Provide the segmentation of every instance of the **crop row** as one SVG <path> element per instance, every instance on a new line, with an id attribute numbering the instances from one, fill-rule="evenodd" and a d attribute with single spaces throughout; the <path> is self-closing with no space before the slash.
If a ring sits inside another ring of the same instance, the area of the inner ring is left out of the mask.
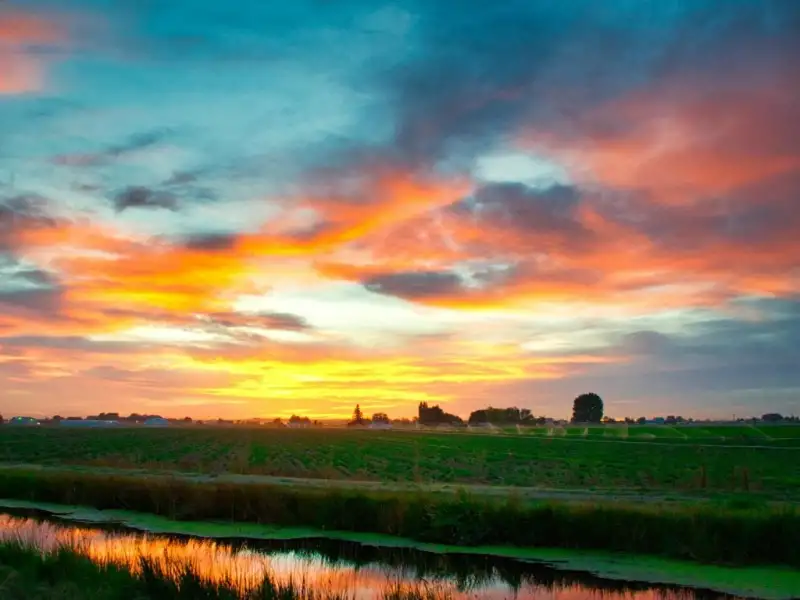
<path id="1" fill-rule="evenodd" d="M 712 445 L 682 443 L 669 446 L 610 442 L 604 439 L 575 439 L 550 437 L 338 430 L 299 430 L 178 428 L 170 430 L 126 429 L 110 430 L 5 429 L 0 432 L 0 462 L 81 465 L 207 473 L 233 473 L 335 479 L 593 489 L 628 489 L 662 491 L 737 491 L 758 492 L 781 498 L 796 498 L 800 490 L 800 449 Z"/>

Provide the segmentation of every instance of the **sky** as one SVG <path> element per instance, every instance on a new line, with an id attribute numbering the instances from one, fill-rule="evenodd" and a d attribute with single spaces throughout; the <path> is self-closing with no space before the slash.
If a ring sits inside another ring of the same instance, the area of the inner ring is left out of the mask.
<path id="1" fill-rule="evenodd" d="M 611 417 L 682 414 L 702 418 L 800 412 L 800 2 L 789 0 L 518 0 L 466 3 L 438 0 L 295 0 L 291 2 L 192 0 L 0 0 L 0 410 L 7 415 L 83 415 L 105 410 L 195 417 L 348 416 L 357 402 L 364 411 L 411 417 L 422 400 L 464 416 L 485 405 L 529 407 L 535 415 L 566 417 L 577 394 L 600 393 Z"/>

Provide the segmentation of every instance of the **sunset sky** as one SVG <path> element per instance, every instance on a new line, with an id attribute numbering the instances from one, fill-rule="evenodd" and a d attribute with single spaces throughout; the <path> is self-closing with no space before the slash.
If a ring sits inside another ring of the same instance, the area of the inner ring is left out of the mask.
<path id="1" fill-rule="evenodd" d="M 442 0 L 240 0 L 0 0 L 0 413 L 81 415 L 104 410 L 198 417 L 347 416 L 358 401 L 364 411 L 411 417 L 422 399 L 464 416 L 478 407 L 518 405 L 549 416 L 566 417 L 578 393 L 598 392 L 612 417 L 673 414 L 706 418 L 800 412 L 800 2 L 787 0 L 530 0 L 491 2 Z"/>

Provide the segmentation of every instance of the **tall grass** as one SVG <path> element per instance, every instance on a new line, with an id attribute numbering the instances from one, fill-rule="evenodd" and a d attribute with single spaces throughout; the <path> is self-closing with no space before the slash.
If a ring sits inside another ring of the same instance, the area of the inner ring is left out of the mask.
<path id="1" fill-rule="evenodd" d="M 594 503 L 590 504 L 542 502 L 526 503 L 512 497 L 504 501 L 474 498 L 464 493 L 455 496 L 414 493 L 365 492 L 272 485 L 188 481 L 183 479 L 135 475 L 106 476 L 75 472 L 28 472 L 20 470 L 0 472 L 0 497 L 89 506 L 100 509 L 126 509 L 155 514 L 178 520 L 221 520 L 395 535 L 426 542 L 465 545 L 502 545 L 621 551 L 725 564 L 783 564 L 800 566 L 800 512 L 796 509 L 763 506 Z"/>
<path id="2" fill-rule="evenodd" d="M 99 564 L 70 547 L 61 547 L 55 552 L 41 554 L 36 550 L 19 543 L 0 544 L 0 596 L 5 600 L 79 600 L 132 600 L 158 598 L 184 600 L 336 600 L 348 598 L 339 592 L 311 588 L 301 581 L 276 582 L 267 575 L 260 585 L 246 591 L 235 581 L 209 581 L 187 565 L 181 565 L 179 571 L 153 560 L 142 558 L 140 567 L 135 573 L 114 563 Z M 392 588 L 387 590 L 387 597 L 395 597 Z M 409 586 L 409 591 L 413 593 L 414 586 Z"/>

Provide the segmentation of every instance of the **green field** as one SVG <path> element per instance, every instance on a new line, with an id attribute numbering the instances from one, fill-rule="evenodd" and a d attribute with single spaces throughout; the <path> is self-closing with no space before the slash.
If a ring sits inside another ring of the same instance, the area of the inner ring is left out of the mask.
<path id="1" fill-rule="evenodd" d="M 431 483 L 593 490 L 634 490 L 658 492 L 746 492 L 791 500 L 800 498 L 800 427 L 784 426 L 755 428 L 748 426 L 703 428 L 646 426 L 626 428 L 569 427 L 560 436 L 543 429 L 511 434 L 488 434 L 330 429 L 205 428 L 195 427 L 166 429 L 122 428 L 118 429 L 0 428 L 0 462 L 10 464 L 72 465 L 176 471 L 212 474 L 228 473 L 342 480 Z"/>

